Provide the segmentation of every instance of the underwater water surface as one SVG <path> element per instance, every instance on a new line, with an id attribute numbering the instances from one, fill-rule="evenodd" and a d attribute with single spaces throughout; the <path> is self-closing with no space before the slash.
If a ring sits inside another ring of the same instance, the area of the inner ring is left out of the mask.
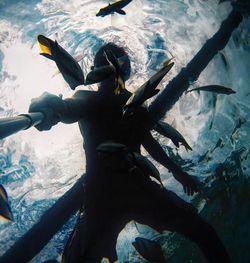
<path id="1" fill-rule="evenodd" d="M 20 0 L 0 0 L 0 117 L 8 117 L 27 112 L 31 99 L 40 95 L 46 91 L 57 95 L 62 94 L 64 98 L 74 95 L 66 84 L 53 63 L 39 55 L 39 49 L 36 38 L 39 33 L 56 40 L 73 55 L 83 54 L 81 65 L 85 74 L 90 70 L 95 52 L 104 42 L 112 42 L 125 47 L 132 61 L 132 75 L 126 86 L 131 92 L 146 81 L 159 67 L 168 58 L 174 57 L 175 65 L 161 84 L 161 90 L 188 63 L 205 42 L 209 38 L 217 31 L 221 23 L 232 10 L 228 2 L 218 5 L 218 0 L 135 0 L 125 8 L 127 16 L 113 15 L 102 18 L 94 16 L 98 10 L 110 2 L 101 0 Z M 157 138 L 171 157 L 192 175 L 197 176 L 204 184 L 203 192 L 191 199 L 202 215 L 213 225 L 229 251 L 234 263 L 250 263 L 249 245 L 250 235 L 250 178 L 250 137 L 250 20 L 245 18 L 239 27 L 233 34 L 226 48 L 217 54 L 196 82 L 190 83 L 191 88 L 211 84 L 217 84 L 233 88 L 237 94 L 229 95 L 218 95 L 207 92 L 195 92 L 184 94 L 171 110 L 165 115 L 165 120 L 174 124 L 193 148 L 193 152 L 186 152 L 184 148 L 176 149 L 172 143 L 162 137 Z M 19 238 L 24 234 L 59 197 L 71 187 L 84 171 L 85 164 L 83 144 L 77 124 L 70 125 L 60 124 L 46 132 L 38 132 L 34 128 L 19 133 L 0 141 L 0 182 L 7 190 L 15 220 L 10 223 L 0 222 L 0 256 Z M 135 237 L 140 236 L 151 238 L 161 243 L 169 263 L 188 262 L 200 263 L 205 262 L 195 245 L 179 236 L 167 233 L 161 235 L 146 227 L 131 223 L 121 232 L 117 245 L 119 262 L 144 262 L 138 255 L 131 244 Z M 50 258 L 59 258 L 75 221 L 73 216 L 31 263 L 39 263 Z M 167 170 L 159 166 L 163 182 L 165 186 L 187 200 L 182 188 L 173 178 Z M 95 89 L 95 85 L 88 88 Z"/>

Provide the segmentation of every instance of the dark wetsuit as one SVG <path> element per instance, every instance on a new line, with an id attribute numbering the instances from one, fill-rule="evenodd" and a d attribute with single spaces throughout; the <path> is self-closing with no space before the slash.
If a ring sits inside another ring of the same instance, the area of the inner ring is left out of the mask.
<path id="1" fill-rule="evenodd" d="M 103 257 L 108 257 L 112 263 L 117 257 L 115 248 L 117 237 L 126 224 L 132 220 L 145 224 L 159 231 L 168 230 L 180 233 L 197 243 L 210 262 L 231 262 L 221 242 L 217 236 L 213 228 L 202 219 L 191 205 L 180 198 L 172 192 L 161 188 L 159 184 L 146 177 L 142 173 L 130 172 L 114 164 L 115 169 L 105 167 L 100 162 L 96 149 L 98 145 L 106 141 L 110 140 L 125 144 L 133 151 L 139 152 L 141 143 L 154 159 L 173 169 L 174 164 L 165 154 L 158 143 L 152 137 L 149 130 L 150 118 L 146 110 L 141 108 L 135 115 L 126 120 L 122 120 L 122 108 L 130 95 L 126 90 L 121 96 L 103 94 L 98 92 L 78 91 L 72 98 L 66 100 L 59 106 L 54 108 L 60 117 L 60 121 L 67 123 L 78 121 L 84 140 L 86 156 L 86 177 L 84 209 L 66 246 L 64 254 L 64 263 L 100 262 Z"/>

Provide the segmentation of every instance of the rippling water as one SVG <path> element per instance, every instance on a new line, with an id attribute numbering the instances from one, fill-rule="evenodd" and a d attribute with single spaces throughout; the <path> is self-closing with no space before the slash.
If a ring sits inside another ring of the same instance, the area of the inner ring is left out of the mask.
<path id="1" fill-rule="evenodd" d="M 39 55 L 39 50 L 36 39 L 36 34 L 43 34 L 56 40 L 73 55 L 84 54 L 82 65 L 85 73 L 90 69 L 96 50 L 105 42 L 111 41 L 126 48 L 131 58 L 133 70 L 131 78 L 127 85 L 130 90 L 134 90 L 152 74 L 166 58 L 174 57 L 175 66 L 163 83 L 162 88 L 183 68 L 209 37 L 213 35 L 232 9 L 228 3 L 218 6 L 216 0 L 135 0 L 125 8 L 127 15 L 101 18 L 95 17 L 96 12 L 109 1 L 65 0 L 21 0 L 0 0 L 0 117 L 11 116 L 27 111 L 31 99 L 46 91 L 69 98 L 72 94 L 60 75 L 55 75 L 56 69 L 55 65 Z M 246 263 L 250 261 L 249 250 L 250 227 L 249 223 L 250 209 L 248 204 L 250 195 L 249 176 L 250 127 L 249 123 L 250 73 L 250 21 L 245 19 L 233 35 L 226 48 L 215 57 L 201 75 L 197 82 L 190 84 L 195 87 L 207 84 L 219 84 L 231 87 L 237 91 L 236 95 L 228 96 L 194 92 L 183 96 L 166 117 L 170 123 L 174 122 L 193 148 L 193 153 L 187 153 L 182 149 L 177 151 L 171 143 L 162 138 L 158 138 L 172 157 L 178 162 L 191 174 L 197 176 L 206 183 L 203 194 L 195 197 L 193 201 L 207 220 L 213 224 L 228 248 L 235 262 Z M 53 204 L 79 177 L 84 170 L 84 153 L 82 147 L 82 141 L 77 125 L 60 125 L 47 132 L 40 133 L 33 129 L 19 133 L 0 142 L 0 182 L 7 190 L 14 215 L 14 223 L 0 223 L 0 254 L 2 254 L 39 219 L 43 212 Z M 130 243 L 136 236 L 141 235 L 156 239 L 163 245 L 169 262 L 203 262 L 195 247 L 177 236 L 159 235 L 151 230 L 131 224 L 121 233 L 117 246 L 120 262 L 138 262 L 138 258 Z M 39 263 L 46 259 L 59 257 L 74 222 L 73 217 L 33 261 Z M 165 185 L 186 199 L 181 187 L 164 168 L 159 167 Z"/>

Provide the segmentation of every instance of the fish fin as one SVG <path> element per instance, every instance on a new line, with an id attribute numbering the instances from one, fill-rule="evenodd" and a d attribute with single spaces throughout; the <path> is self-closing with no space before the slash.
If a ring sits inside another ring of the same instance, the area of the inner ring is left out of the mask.
<path id="1" fill-rule="evenodd" d="M 117 9 L 116 11 L 115 9 L 115 12 L 121 15 L 126 15 L 126 12 L 125 11 L 121 9 Z"/>
<path id="2" fill-rule="evenodd" d="M 51 55 L 44 53 L 40 53 L 40 55 L 41 55 L 53 61 L 54 61 L 53 55 L 52 57 Z"/>
<path id="3" fill-rule="evenodd" d="M 153 178 L 160 184 L 161 189 L 165 188 L 164 187 L 164 186 L 160 177 L 156 177 L 151 175 L 149 176 Z"/>
<path id="4" fill-rule="evenodd" d="M 173 57 L 169 59 L 168 59 L 163 62 L 163 66 L 166 67 L 167 66 L 172 62 L 173 58 Z"/>
<path id="5" fill-rule="evenodd" d="M 103 263 L 110 263 L 110 261 L 107 257 L 103 257 L 101 261 Z"/>
<path id="6" fill-rule="evenodd" d="M 124 88 L 125 90 L 125 83 L 121 77 L 119 76 L 117 80 L 118 85 L 117 86 L 115 90 L 114 91 L 116 95 L 119 95 Z"/>
<path id="7" fill-rule="evenodd" d="M 9 206 L 8 204 L 8 210 L 4 213 L 6 214 L 1 214 L 0 217 L 0 219 L 2 219 L 6 221 L 13 221 L 13 215 Z"/>
<path id="8" fill-rule="evenodd" d="M 59 74 L 60 74 L 60 71 L 58 69 L 52 76 L 51 78 L 53 78 Z"/>
<path id="9" fill-rule="evenodd" d="M 181 144 L 185 147 L 186 151 L 190 151 L 188 150 L 192 151 L 192 149 L 190 145 L 186 142 Z"/>
<path id="10" fill-rule="evenodd" d="M 170 138 L 174 145 L 178 148 L 180 147 L 179 142 L 178 141 L 173 139 L 174 138 Z"/>
<path id="11" fill-rule="evenodd" d="M 235 90 L 231 89 L 231 94 L 235 94 L 237 92 Z"/>
<path id="12" fill-rule="evenodd" d="M 0 215 L 0 220 L 3 221 L 8 221 L 6 222 L 13 221 L 9 219 L 3 215 Z"/>
<path id="13" fill-rule="evenodd" d="M 6 201 L 7 203 L 8 199 L 7 193 L 5 189 L 1 184 L 0 187 L 0 194 L 5 201 Z"/>
<path id="14" fill-rule="evenodd" d="M 61 52 L 60 48 L 66 52 L 67 54 L 68 52 L 66 50 L 59 46 L 58 42 L 55 40 L 54 43 L 54 50 L 59 53 L 60 52 Z"/>
<path id="15" fill-rule="evenodd" d="M 74 58 L 76 62 L 81 62 L 79 61 L 83 60 L 84 57 L 83 54 L 79 54 L 74 57 Z"/>
<path id="16" fill-rule="evenodd" d="M 52 56 L 51 45 L 51 40 L 48 38 L 42 35 L 38 35 L 37 38 L 40 48 L 43 54 L 47 54 L 51 56 Z"/>

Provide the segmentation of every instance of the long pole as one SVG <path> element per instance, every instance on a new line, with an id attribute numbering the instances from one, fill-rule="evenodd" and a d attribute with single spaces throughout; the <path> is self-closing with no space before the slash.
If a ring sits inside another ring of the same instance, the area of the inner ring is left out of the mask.
<path id="1" fill-rule="evenodd" d="M 0 139 L 4 139 L 6 137 L 16 133 L 22 130 L 28 129 L 29 128 L 38 124 L 42 121 L 44 117 L 43 113 L 37 112 L 38 113 L 22 114 L 19 115 L 15 117 L 0 118 Z"/>

